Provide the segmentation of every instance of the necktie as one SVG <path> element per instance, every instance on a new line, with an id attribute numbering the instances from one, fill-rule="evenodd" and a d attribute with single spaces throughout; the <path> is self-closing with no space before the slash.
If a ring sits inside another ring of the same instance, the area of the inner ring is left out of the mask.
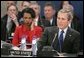
<path id="1" fill-rule="evenodd" d="M 64 31 L 62 30 L 60 34 L 59 41 L 59 45 L 60 49 L 59 47 L 61 53 L 63 41 L 63 35 Z"/>

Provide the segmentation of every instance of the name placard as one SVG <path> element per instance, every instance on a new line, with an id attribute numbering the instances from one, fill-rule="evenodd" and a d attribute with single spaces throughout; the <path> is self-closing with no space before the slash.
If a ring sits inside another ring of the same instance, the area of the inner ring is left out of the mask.
<path id="1" fill-rule="evenodd" d="M 16 55 L 27 56 L 32 56 L 32 51 L 28 51 L 18 50 L 9 50 L 10 55 Z"/>

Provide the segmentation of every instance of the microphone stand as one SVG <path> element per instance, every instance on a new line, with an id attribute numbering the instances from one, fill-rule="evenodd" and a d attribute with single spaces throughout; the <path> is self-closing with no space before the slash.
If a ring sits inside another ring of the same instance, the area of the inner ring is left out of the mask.
<path id="1" fill-rule="evenodd" d="M 53 46 L 52 46 L 56 38 L 57 34 L 56 32 L 53 40 L 51 44 L 51 48 L 53 48 Z M 55 50 L 53 50 L 57 52 L 56 53 L 59 55 L 57 56 L 62 56 L 64 55 Z"/>

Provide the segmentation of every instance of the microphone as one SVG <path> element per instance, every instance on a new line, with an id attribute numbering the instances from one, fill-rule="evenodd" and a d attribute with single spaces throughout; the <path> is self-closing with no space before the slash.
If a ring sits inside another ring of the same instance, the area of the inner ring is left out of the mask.
<path id="1" fill-rule="evenodd" d="M 44 46 L 42 50 L 43 51 L 49 51 L 53 50 L 52 44 L 53 44 L 56 38 L 57 34 L 56 32 L 53 40 L 50 46 Z"/>
<path id="2" fill-rule="evenodd" d="M 51 48 L 53 49 L 53 47 L 52 46 L 56 38 L 57 34 L 56 32 L 53 40 L 51 44 Z M 64 55 L 60 53 L 56 50 L 54 50 L 57 54 L 57 55 L 62 56 Z"/>
<path id="3" fill-rule="evenodd" d="M 38 56 L 51 57 L 55 55 L 59 56 L 59 52 L 53 49 L 52 45 L 54 42 L 56 38 L 57 34 L 56 32 L 54 38 L 52 41 L 51 45 L 49 46 L 44 46 L 41 52 L 40 52 Z"/>
<path id="4" fill-rule="evenodd" d="M 40 56 L 50 57 L 55 55 L 59 56 L 63 56 L 64 55 L 58 52 L 58 51 L 53 49 L 53 46 L 52 46 L 56 38 L 57 34 L 56 32 L 54 38 L 52 41 L 51 46 L 44 46 L 41 53 L 40 52 Z"/>
<path id="5" fill-rule="evenodd" d="M 56 32 L 53 40 L 51 44 L 51 48 L 56 38 L 57 34 Z"/>

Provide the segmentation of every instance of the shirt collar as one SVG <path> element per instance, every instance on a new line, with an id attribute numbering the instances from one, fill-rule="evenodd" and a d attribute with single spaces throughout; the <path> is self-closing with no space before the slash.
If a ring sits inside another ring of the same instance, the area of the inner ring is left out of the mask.
<path id="1" fill-rule="evenodd" d="M 63 35 L 63 39 L 64 41 L 67 31 L 68 27 L 67 27 L 62 31 L 64 31 Z M 62 30 L 63 29 L 59 29 L 59 33 L 58 37 L 59 39 L 60 33 Z"/>
<path id="2" fill-rule="evenodd" d="M 66 30 L 67 32 L 68 27 L 67 27 L 63 30 L 65 34 Z M 63 29 L 59 29 L 60 33 L 62 30 Z"/>
<path id="3" fill-rule="evenodd" d="M 50 19 L 50 24 L 52 25 L 53 18 Z"/>

